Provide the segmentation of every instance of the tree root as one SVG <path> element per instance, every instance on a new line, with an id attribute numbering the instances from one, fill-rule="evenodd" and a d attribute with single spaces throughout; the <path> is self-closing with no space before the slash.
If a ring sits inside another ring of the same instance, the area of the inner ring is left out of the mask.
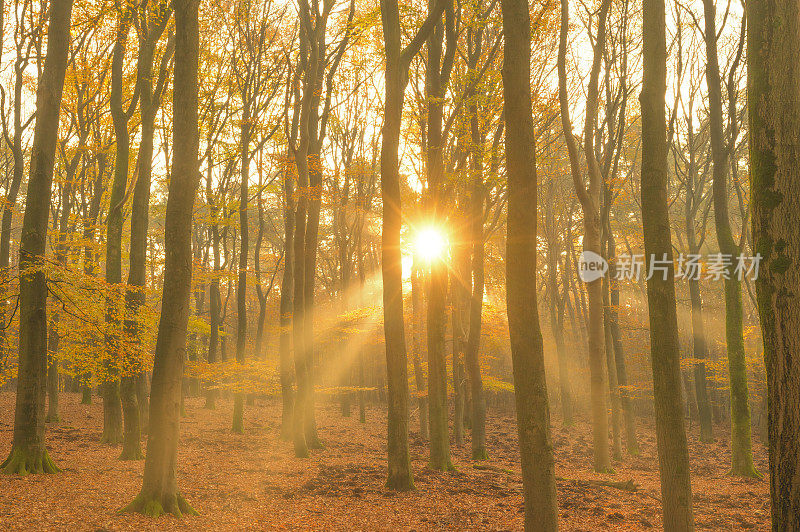
<path id="1" fill-rule="evenodd" d="M 61 471 L 52 461 L 46 449 L 39 451 L 28 451 L 17 448 L 13 448 L 9 456 L 0 466 L 0 470 L 5 474 L 18 474 L 24 476 L 28 474 L 50 474 L 57 473 Z"/>
<path id="2" fill-rule="evenodd" d="M 140 493 L 132 502 L 120 510 L 119 513 L 139 513 L 149 517 L 156 518 L 162 515 L 169 514 L 177 518 L 181 518 L 186 515 L 190 515 L 194 516 L 199 515 L 197 511 L 193 509 L 181 494 L 177 493 L 173 496 L 167 496 L 164 500 L 157 498 L 150 494 Z"/>

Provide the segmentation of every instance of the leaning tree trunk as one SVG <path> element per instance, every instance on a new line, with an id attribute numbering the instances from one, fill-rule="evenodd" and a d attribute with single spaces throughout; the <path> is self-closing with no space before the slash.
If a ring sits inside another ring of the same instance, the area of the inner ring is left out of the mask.
<path id="1" fill-rule="evenodd" d="M 527 0 L 501 0 L 504 34 L 503 91 L 506 126 L 505 146 L 508 181 L 508 208 L 506 262 L 506 294 L 515 390 L 517 420 L 522 469 L 526 530 L 553 531 L 558 529 L 558 514 L 553 456 L 549 425 L 550 421 L 541 330 L 539 326 L 535 277 L 530 274 L 536 271 L 536 221 L 537 183 L 530 83 L 530 18 Z"/>
<path id="2" fill-rule="evenodd" d="M 48 45 L 36 100 L 36 121 L 31 149 L 30 171 L 20 245 L 20 287 L 19 364 L 13 437 L 10 455 L 0 466 L 4 474 L 53 473 L 60 471 L 51 460 L 45 446 L 45 389 L 47 370 L 47 283 L 44 272 L 41 268 L 45 253 L 53 174 L 61 102 L 68 55 L 72 0 L 53 0 L 50 5 L 49 21 L 47 39 Z"/>
<path id="3" fill-rule="evenodd" d="M 755 251 L 762 256 L 756 283 L 767 374 L 769 458 L 773 532 L 800 531 L 800 383 L 800 365 L 796 361 L 800 348 L 800 306 L 796 297 L 800 290 L 800 271 L 797 263 L 800 256 L 800 234 L 797 230 L 796 217 L 800 202 L 800 73 L 796 67 L 796 56 L 800 43 L 797 0 L 749 0 L 747 4 L 748 44 L 747 48 L 749 136 L 751 172 L 752 224 Z"/>
<path id="4" fill-rule="evenodd" d="M 706 73 L 709 100 L 710 134 L 713 164 L 712 181 L 715 224 L 720 253 L 731 257 L 724 282 L 726 344 L 729 367 L 731 406 L 732 454 L 732 474 L 749 477 L 758 476 L 753 464 L 751 441 L 751 426 L 743 332 L 743 308 L 741 286 L 735 269 L 740 250 L 733 237 L 728 211 L 727 155 L 724 140 L 721 89 L 717 49 L 714 0 L 703 0 L 705 24 L 705 40 L 707 56 Z M 735 148 L 728 145 L 727 150 Z"/>
<path id="5" fill-rule="evenodd" d="M 642 91 L 640 96 L 642 123 L 642 163 L 641 196 L 645 254 L 649 264 L 652 259 L 666 262 L 666 273 L 656 272 L 647 283 L 657 442 L 662 490 L 664 530 L 670 531 L 690 531 L 694 528 L 687 442 L 683 422 L 683 408 L 681 400 L 680 355 L 667 186 L 667 148 L 665 110 L 666 72 L 666 53 L 665 0 L 643 0 L 643 49 L 644 63 Z"/>
<path id="6" fill-rule="evenodd" d="M 134 501 L 124 509 L 156 517 L 166 512 L 178 516 L 195 513 L 178 491 L 177 480 L 177 450 L 180 430 L 180 410 L 185 351 L 189 315 L 192 267 L 191 232 L 192 213 L 199 179 L 198 160 L 198 54 L 199 45 L 198 0 L 176 0 L 174 4 L 175 18 L 175 47 L 173 97 L 173 164 L 166 207 L 165 228 L 165 258 L 162 306 L 155 352 L 151 391 L 149 434 L 142 489 Z"/>

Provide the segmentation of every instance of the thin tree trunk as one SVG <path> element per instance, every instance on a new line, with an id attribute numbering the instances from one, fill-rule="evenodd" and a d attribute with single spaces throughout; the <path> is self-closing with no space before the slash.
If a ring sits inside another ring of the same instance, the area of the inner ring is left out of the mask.
<path id="1" fill-rule="evenodd" d="M 734 270 L 740 250 L 733 237 L 728 212 L 727 150 L 733 149 L 732 145 L 726 148 L 723 135 L 723 125 L 720 72 L 718 63 L 714 0 L 703 0 L 705 25 L 705 40 L 707 60 L 706 66 L 713 165 L 713 195 L 715 224 L 720 252 L 731 258 L 724 283 L 726 340 L 730 379 L 732 447 L 732 473 L 740 476 L 751 477 L 758 476 L 752 458 L 750 413 L 743 333 L 743 314 L 741 284 Z"/>
<path id="2" fill-rule="evenodd" d="M 293 322 L 293 313 L 292 294 L 294 283 L 294 234 L 295 226 L 293 194 L 294 194 L 292 169 L 294 165 L 293 161 L 288 160 L 284 166 L 284 203 L 283 207 L 285 235 L 284 240 L 284 267 L 281 285 L 280 306 L 280 333 L 279 340 L 280 376 L 282 407 L 281 437 L 286 440 L 290 440 L 292 435 L 292 422 L 294 399 L 294 395 L 292 386 L 291 333 L 290 329 Z"/>
<path id="3" fill-rule="evenodd" d="M 429 264 L 427 317 L 428 401 L 430 428 L 430 465 L 433 469 L 444 470 L 454 469 L 450 457 L 448 421 L 447 380 L 445 342 L 448 287 L 448 271 L 445 256 L 432 258 Z M 443 97 L 448 81 L 452 60 L 454 34 L 451 8 L 447 12 L 447 49 L 443 55 L 442 44 L 445 32 L 445 21 L 438 21 L 427 40 L 427 59 L 425 81 L 425 90 L 427 105 L 425 157 L 429 196 L 427 210 L 430 225 L 443 232 L 446 222 L 444 188 L 444 178 Z M 454 361 L 453 371 L 457 372 L 458 362 Z M 434 0 L 430 0 L 428 8 L 432 9 Z"/>
<path id="4" fill-rule="evenodd" d="M 470 238 L 472 250 L 471 270 L 472 274 L 472 284 L 469 302 L 469 326 L 465 357 L 465 363 L 468 376 L 471 396 L 471 452 L 473 460 L 488 460 L 486 445 L 486 405 L 480 368 L 479 354 L 482 319 L 482 308 L 485 284 L 484 217 L 484 207 L 483 160 L 480 138 L 475 138 L 478 133 L 477 115 L 474 111 L 472 118 L 473 154 L 473 177 L 470 204 Z"/>
<path id="5" fill-rule="evenodd" d="M 566 73 L 566 50 L 569 15 L 567 0 L 561 0 L 561 18 L 560 41 L 558 57 L 559 91 L 562 125 L 569 153 L 572 178 L 583 210 L 584 234 L 583 243 L 584 251 L 600 256 L 602 228 L 599 209 L 600 205 L 601 179 L 600 169 L 594 154 L 594 135 L 598 97 L 598 84 L 601 59 L 605 44 L 606 20 L 611 0 L 603 0 L 599 13 L 597 34 L 594 44 L 594 54 L 589 81 L 584 132 L 584 151 L 586 156 L 589 186 L 585 187 L 579 168 L 579 160 L 577 144 L 574 138 L 569 114 Z M 608 438 L 608 424 L 606 404 L 606 357 L 603 315 L 603 292 L 602 279 L 586 283 L 588 306 L 588 340 L 593 430 L 594 468 L 600 472 L 610 471 L 611 467 Z"/>
<path id="6" fill-rule="evenodd" d="M 106 255 L 106 282 L 113 286 L 122 283 L 122 236 L 124 220 L 123 209 L 129 169 L 129 150 L 128 113 L 123 107 L 123 65 L 129 31 L 133 16 L 131 8 L 126 5 L 120 8 L 116 38 L 112 53 L 111 91 L 110 104 L 114 129 L 115 149 L 114 175 L 111 190 L 107 220 Z M 120 339 L 115 335 L 110 335 L 106 340 L 107 357 L 105 381 L 102 385 L 103 397 L 104 426 L 101 441 L 111 445 L 117 445 L 123 441 L 122 410 L 119 375 L 119 367 L 123 364 L 116 346 Z M 112 293 L 106 305 L 106 321 L 113 330 L 121 323 L 119 303 Z"/>
<path id="7" fill-rule="evenodd" d="M 530 18 L 528 4 L 526 0 L 501 0 L 504 33 L 503 92 L 506 123 L 505 145 L 508 180 L 508 206 L 506 264 L 506 294 L 515 390 L 517 422 L 522 468 L 523 492 L 525 508 L 525 529 L 529 531 L 554 531 L 558 529 L 558 513 L 553 456 L 549 425 L 550 421 L 542 340 L 539 323 L 535 277 L 530 274 L 536 271 L 536 222 L 537 186 L 534 135 L 530 84 Z"/>
<path id="8" fill-rule="evenodd" d="M 666 275 L 658 271 L 647 281 L 651 350 L 654 390 L 657 443 L 660 469 L 664 530 L 669 531 L 692 531 L 694 527 L 687 444 L 683 421 L 683 410 L 680 398 L 680 346 L 679 342 L 667 190 L 667 147 L 665 109 L 666 75 L 666 10 L 664 0 L 643 0 L 643 51 L 644 63 L 642 91 L 640 97 L 642 121 L 642 161 L 641 194 L 645 252 L 648 262 L 654 259 L 667 261 Z"/>
<path id="9" fill-rule="evenodd" d="M 241 161 L 239 214 L 240 222 L 240 249 L 238 270 L 237 295 L 237 325 L 236 348 L 236 362 L 241 365 L 245 363 L 247 332 L 247 276 L 249 237 L 247 212 L 248 208 L 250 151 L 251 119 L 249 106 L 246 102 L 243 112 L 240 135 L 240 153 Z M 236 392 L 234 396 L 232 431 L 236 433 L 243 433 L 244 392 L 240 391 Z"/>

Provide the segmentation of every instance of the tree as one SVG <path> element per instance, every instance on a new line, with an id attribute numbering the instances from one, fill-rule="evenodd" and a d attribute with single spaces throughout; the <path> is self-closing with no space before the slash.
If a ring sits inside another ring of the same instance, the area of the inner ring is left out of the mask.
<path id="1" fill-rule="evenodd" d="M 139 55 L 137 67 L 142 132 L 137 164 L 138 174 L 134 188 L 131 210 L 131 222 L 128 287 L 125 294 L 126 312 L 125 330 L 132 339 L 140 333 L 139 317 L 140 307 L 145 304 L 147 241 L 153 150 L 156 114 L 167 82 L 166 76 L 174 45 L 174 39 L 171 34 L 161 58 L 155 86 L 153 82 L 153 65 L 156 46 L 166 28 L 172 12 L 171 6 L 166 1 L 140 9 L 138 14 L 141 34 L 139 40 Z M 144 379 L 141 361 L 137 356 L 128 373 L 121 377 L 120 392 L 124 417 L 124 427 L 122 459 L 143 459 L 140 446 L 141 432 L 140 408 L 136 385 Z"/>
<path id="2" fill-rule="evenodd" d="M 506 124 L 505 146 L 508 181 L 508 206 L 506 260 L 506 294 L 520 452 L 522 464 L 526 530 L 554 531 L 559 527 L 554 466 L 550 434 L 549 409 L 545 373 L 542 337 L 539 322 L 535 276 L 530 275 L 536 269 L 536 222 L 537 182 L 530 82 L 530 18 L 527 0 L 502 0 L 501 4 L 504 33 L 504 60 L 502 70 L 504 105 Z"/>
<path id="3" fill-rule="evenodd" d="M 402 219 L 399 163 L 398 156 L 404 92 L 408 82 L 408 73 L 411 61 L 418 52 L 442 14 L 449 0 L 438 0 L 417 32 L 406 46 L 401 48 L 401 32 L 398 0 L 381 0 L 381 16 L 386 57 L 384 113 L 381 150 L 381 196 L 383 204 L 382 238 L 381 245 L 382 255 L 381 266 L 383 283 L 384 329 L 386 353 L 388 396 L 388 472 L 387 487 L 401 491 L 414 489 L 408 447 L 408 379 L 402 291 L 402 265 L 400 243 Z"/>
<path id="4" fill-rule="evenodd" d="M 593 49 L 593 59 L 587 93 L 584 134 L 584 151 L 589 179 L 588 187 L 585 186 L 580 172 L 578 147 L 572 131 L 568 105 L 566 71 L 566 51 L 569 16 L 567 0 L 561 0 L 561 23 L 558 59 L 559 85 L 559 96 L 562 125 L 567 144 L 573 181 L 583 211 L 584 231 L 583 246 L 585 251 L 592 252 L 599 256 L 601 252 L 601 226 L 600 206 L 602 177 L 594 149 L 594 134 L 596 123 L 599 75 L 605 43 L 606 22 L 611 0 L 603 0 L 598 16 L 598 26 Z M 606 371 L 604 367 L 606 356 L 603 316 L 603 282 L 599 278 L 586 284 L 588 299 L 588 340 L 591 392 L 591 403 L 593 430 L 594 468 L 601 472 L 611 470 L 608 438 L 608 422 L 606 408 Z"/>
<path id="5" fill-rule="evenodd" d="M 442 230 L 446 222 L 444 188 L 445 173 L 444 154 L 445 140 L 442 127 L 443 115 L 443 100 L 454 62 L 456 45 L 455 16 L 451 4 L 445 8 L 445 21 L 439 21 L 429 36 L 426 43 L 427 59 L 425 81 L 427 116 L 425 121 L 427 142 L 425 149 L 429 196 L 427 200 L 427 223 Z M 428 274 L 427 334 L 428 382 L 428 402 L 430 429 L 430 464 L 432 468 L 442 470 L 454 469 L 450 459 L 448 422 L 446 357 L 445 352 L 445 340 L 448 282 L 448 269 L 443 256 L 432 258 Z M 441 44 L 446 32 L 446 48 L 443 53 Z M 459 360 L 454 360 L 454 372 Z M 433 10 L 433 0 L 428 5 Z"/>
<path id="6" fill-rule="evenodd" d="M 150 421 L 142 488 L 139 494 L 124 510 L 156 517 L 168 513 L 178 516 L 196 513 L 177 490 L 177 450 L 180 428 L 180 410 L 186 337 L 189 316 L 192 266 L 191 235 L 191 219 L 199 179 L 198 160 L 199 131 L 198 126 L 198 55 L 199 43 L 198 0 L 176 0 L 174 4 L 176 33 L 175 38 L 173 94 L 173 162 L 166 209 L 165 228 L 165 258 L 162 307 L 158 330 L 151 388 Z"/>
<path id="7" fill-rule="evenodd" d="M 25 171 L 25 161 L 24 136 L 36 114 L 31 113 L 29 117 L 23 117 L 25 71 L 29 64 L 35 51 L 36 40 L 34 36 L 41 33 L 41 27 L 28 28 L 28 18 L 26 14 L 32 10 L 32 3 L 25 2 L 22 6 L 14 4 L 15 17 L 14 46 L 15 50 L 13 92 L 13 97 L 7 93 L 4 86 L 0 84 L 0 97 L 2 120 L 3 137 L 11 152 L 13 167 L 10 183 L 4 188 L 6 192 L 2 207 L 2 218 L 0 222 L 0 282 L 7 282 L 10 272 L 12 222 L 18 195 L 20 191 Z M 0 359 L 4 360 L 9 357 L 7 331 L 4 326 L 0 331 Z M 8 297 L 0 301 L 0 323 L 5 324 L 9 303 Z M 10 118 L 5 113 L 5 103 L 7 99 L 11 101 L 13 108 Z"/>
<path id="8" fill-rule="evenodd" d="M 13 438 L 10 455 L 0 466 L 3 472 L 12 474 L 53 473 L 60 471 L 51 459 L 44 443 L 45 401 L 47 366 L 47 282 L 43 268 L 51 195 L 51 191 L 61 103 L 69 49 L 72 0 L 53 0 L 50 5 L 46 55 L 36 100 L 36 121 L 31 152 L 30 170 L 20 245 L 20 319 L 19 366 Z"/>
<path id="9" fill-rule="evenodd" d="M 647 291 L 655 406 L 656 431 L 661 481 L 664 527 L 668 531 L 689 531 L 694 529 L 687 442 L 683 422 L 683 408 L 681 398 L 680 360 L 673 259 L 667 192 L 667 148 L 665 110 L 666 76 L 666 10 L 664 0 L 643 0 L 643 78 L 641 95 L 642 139 L 641 205 L 644 236 L 644 248 L 648 266 L 654 271 L 647 281 Z M 656 269 L 653 261 L 660 261 L 664 271 Z"/>
<path id="10" fill-rule="evenodd" d="M 712 181 L 715 226 L 720 253 L 730 257 L 730 263 L 726 270 L 724 283 L 726 318 L 726 345 L 730 377 L 732 448 L 732 473 L 743 476 L 759 476 L 753 465 L 751 442 L 751 424 L 743 332 L 743 310 L 741 284 L 734 269 L 741 249 L 734 239 L 729 218 L 728 201 L 729 190 L 727 177 L 728 159 L 727 153 L 733 146 L 726 146 L 723 128 L 721 85 L 717 49 L 716 12 L 714 0 L 703 0 L 705 27 L 705 39 L 707 60 L 706 73 L 710 119 L 711 149 L 713 162 Z"/>
<path id="11" fill-rule="evenodd" d="M 756 286 L 767 374 L 769 463 L 773 531 L 800 531 L 800 489 L 798 485 L 800 466 L 800 365 L 795 363 L 800 347 L 800 313 L 796 296 L 800 290 L 800 273 L 797 268 L 800 240 L 796 222 L 797 208 L 800 203 L 800 138 L 800 77 L 796 65 L 796 55 L 800 45 L 797 0 L 753 0 L 746 3 L 748 31 L 747 52 L 748 77 L 747 82 L 753 241 L 755 251 L 762 256 Z"/>

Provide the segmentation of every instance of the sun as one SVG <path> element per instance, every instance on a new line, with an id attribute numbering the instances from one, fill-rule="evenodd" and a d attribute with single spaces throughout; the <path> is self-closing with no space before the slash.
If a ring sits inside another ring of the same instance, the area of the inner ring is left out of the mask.
<path id="1" fill-rule="evenodd" d="M 415 240 L 415 253 L 423 260 L 429 262 L 443 257 L 448 245 L 446 234 L 441 229 L 434 227 L 425 227 L 417 232 Z"/>

